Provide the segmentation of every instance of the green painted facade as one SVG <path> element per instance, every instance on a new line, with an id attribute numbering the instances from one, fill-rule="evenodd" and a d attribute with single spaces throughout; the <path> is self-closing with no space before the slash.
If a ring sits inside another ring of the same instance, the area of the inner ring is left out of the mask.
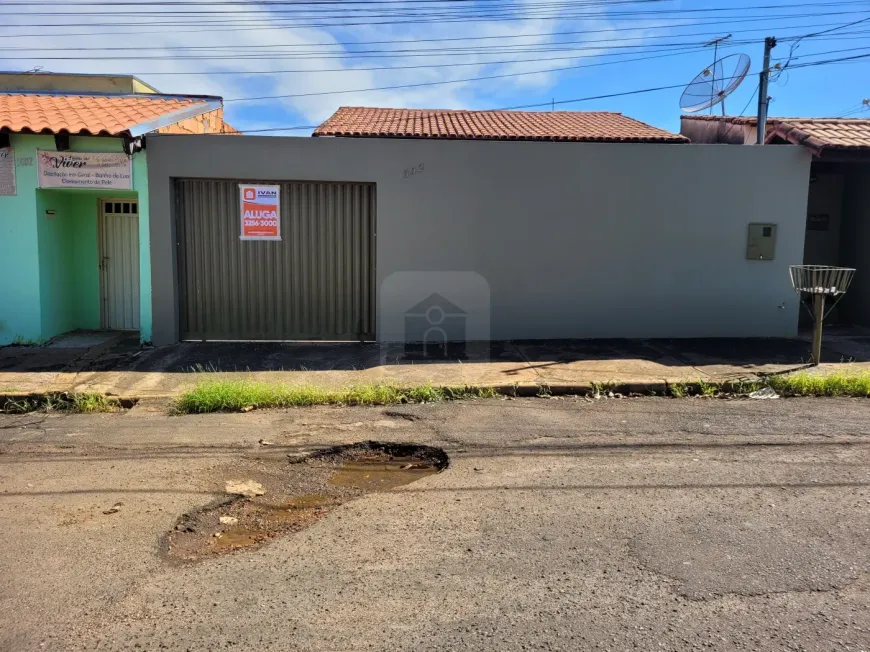
<path id="1" fill-rule="evenodd" d="M 75 189 L 38 189 L 37 150 L 55 150 L 54 136 L 12 134 L 11 141 L 16 162 L 16 196 L 0 196 L 0 277 L 6 281 L 0 285 L 0 345 L 18 342 L 41 342 L 74 329 L 100 329 L 100 296 L 98 220 L 100 198 L 137 199 L 139 206 L 140 337 L 144 343 L 151 340 L 151 283 L 146 154 L 142 151 L 133 156 L 133 191 L 110 191 Z M 122 141 L 116 138 L 72 137 L 69 150 L 76 152 L 122 152 Z"/>

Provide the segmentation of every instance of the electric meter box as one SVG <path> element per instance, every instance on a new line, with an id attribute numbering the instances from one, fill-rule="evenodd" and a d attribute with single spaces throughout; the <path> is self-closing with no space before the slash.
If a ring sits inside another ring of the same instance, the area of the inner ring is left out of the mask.
<path id="1" fill-rule="evenodd" d="M 775 255 L 776 234 L 777 228 L 776 224 L 762 223 L 750 223 L 748 229 L 748 237 L 746 258 L 750 260 L 773 260 Z"/>

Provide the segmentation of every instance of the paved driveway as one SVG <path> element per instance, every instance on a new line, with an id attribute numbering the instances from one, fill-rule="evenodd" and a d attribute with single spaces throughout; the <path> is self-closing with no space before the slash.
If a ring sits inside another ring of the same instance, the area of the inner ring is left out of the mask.
<path id="1" fill-rule="evenodd" d="M 169 418 L 141 407 L 121 416 L 25 416 L 0 418 L 1 650 L 531 650 L 870 650 L 870 400 L 745 401 L 640 399 L 599 401 L 527 399 L 381 409 L 321 409 Z M 448 470 L 389 492 L 370 494 L 343 505 L 309 527 L 263 547 L 190 564 L 166 561 L 158 544 L 180 514 L 215 498 L 240 460 L 268 465 L 300 450 L 366 439 L 425 442 L 443 447 L 452 459 Z"/>

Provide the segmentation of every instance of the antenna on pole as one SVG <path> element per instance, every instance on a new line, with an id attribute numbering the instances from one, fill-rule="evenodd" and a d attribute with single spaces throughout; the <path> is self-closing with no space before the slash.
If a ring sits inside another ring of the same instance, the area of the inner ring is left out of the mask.
<path id="1" fill-rule="evenodd" d="M 719 44 L 724 42 L 733 36 L 729 33 L 728 35 L 714 39 L 704 44 L 705 47 L 713 46 L 714 52 L 713 63 L 711 67 L 712 71 L 711 88 L 711 93 L 716 86 L 716 65 L 718 61 L 718 50 Z M 713 95 L 711 95 L 710 113 L 712 116 L 713 108 L 715 104 Z M 721 102 L 722 106 L 722 115 L 725 116 L 725 110 L 724 97 Z M 721 74 L 719 79 L 722 79 Z"/>

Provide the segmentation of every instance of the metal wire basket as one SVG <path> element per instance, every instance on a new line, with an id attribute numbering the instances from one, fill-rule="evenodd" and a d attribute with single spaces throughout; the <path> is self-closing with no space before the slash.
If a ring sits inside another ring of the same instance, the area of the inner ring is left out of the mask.
<path id="1" fill-rule="evenodd" d="M 837 296 L 845 293 L 853 279 L 856 270 L 851 268 L 817 265 L 791 265 L 789 269 L 792 285 L 796 292 L 817 295 Z"/>

